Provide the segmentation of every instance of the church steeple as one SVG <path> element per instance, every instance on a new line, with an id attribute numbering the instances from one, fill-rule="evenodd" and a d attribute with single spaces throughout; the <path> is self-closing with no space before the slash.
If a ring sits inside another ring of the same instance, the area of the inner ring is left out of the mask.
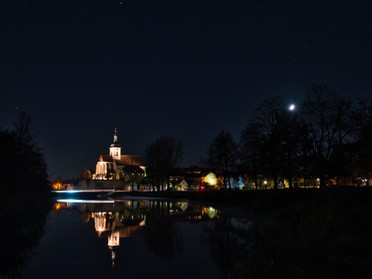
<path id="1" fill-rule="evenodd" d="M 116 144 L 118 143 L 117 130 L 117 128 L 114 129 L 113 143 Z"/>
<path id="2" fill-rule="evenodd" d="M 118 142 L 117 130 L 115 127 L 114 131 L 113 142 L 110 146 L 110 149 L 109 147 L 110 152 L 109 154 L 116 160 L 120 160 L 121 154 L 121 146 Z"/>

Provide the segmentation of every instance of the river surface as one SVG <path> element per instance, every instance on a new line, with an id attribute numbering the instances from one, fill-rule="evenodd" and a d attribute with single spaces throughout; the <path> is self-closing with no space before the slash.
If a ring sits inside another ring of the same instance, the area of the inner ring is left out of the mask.
<path id="1" fill-rule="evenodd" d="M 222 211 L 210 206 L 190 203 L 186 201 L 132 200 L 96 200 L 56 200 L 53 205 L 53 209 L 47 215 L 42 237 L 36 241 L 36 245 L 24 253 L 31 256 L 26 258 L 27 262 L 20 261 L 21 267 L 9 277 L 30 278 L 121 278 L 125 277 L 144 278 L 216 278 L 221 277 L 221 269 L 218 256 L 214 255 L 224 246 L 223 239 L 227 239 L 226 231 L 222 231 L 221 239 L 215 239 L 216 234 L 215 230 L 225 218 Z M 247 220 L 240 218 L 232 218 L 230 223 L 237 227 L 246 227 Z"/>
<path id="2" fill-rule="evenodd" d="M 213 206 L 185 201 L 140 199 L 120 200 L 49 200 L 39 201 L 27 199 L 4 200 L 0 207 L 0 278 L 186 278 L 368 278 L 372 278 L 371 235 L 372 219 L 364 207 L 345 207 L 345 201 L 332 199 L 306 201 L 288 206 L 255 209 L 255 214 L 232 207 Z"/>

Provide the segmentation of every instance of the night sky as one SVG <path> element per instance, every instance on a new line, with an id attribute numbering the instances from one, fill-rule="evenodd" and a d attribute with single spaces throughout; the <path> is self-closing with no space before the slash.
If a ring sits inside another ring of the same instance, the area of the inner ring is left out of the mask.
<path id="1" fill-rule="evenodd" d="M 237 141 L 253 108 L 266 97 L 282 96 L 287 103 L 300 103 L 309 87 L 314 83 L 324 83 L 349 97 L 368 97 L 372 91 L 372 0 L 339 1 L 329 0 L 239 0 L 220 1 L 190 0 L 186 1 L 166 0 L 92 0 L 44 0 L 1 0 L 0 5 L 0 127 L 11 128 L 19 112 L 24 111 L 31 115 L 34 132 L 47 160 L 51 180 L 57 177 L 70 178 L 79 176 L 84 167 L 94 168 L 99 155 L 107 153 L 116 126 L 123 153 L 142 155 L 147 144 L 162 135 L 172 136 L 184 143 L 184 166 L 195 164 L 205 155 L 208 144 L 222 130 L 231 132 Z"/>

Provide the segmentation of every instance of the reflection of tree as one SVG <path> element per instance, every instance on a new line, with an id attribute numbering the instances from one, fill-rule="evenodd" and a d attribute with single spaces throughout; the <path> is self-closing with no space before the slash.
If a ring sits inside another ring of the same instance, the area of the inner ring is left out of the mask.
<path id="1" fill-rule="evenodd" d="M 0 204 L 0 222 L 1 226 L 0 235 L 0 274 L 10 278 L 21 278 L 27 266 L 27 261 L 32 257 L 40 239 L 44 233 L 45 226 L 47 219 L 47 215 L 50 209 L 49 198 L 42 198 L 38 197 L 36 202 L 34 197 L 20 195 L 11 199 L 3 200 Z"/>
<path id="2" fill-rule="evenodd" d="M 271 208 L 275 213 L 266 210 L 267 214 L 272 217 L 271 222 L 264 221 L 243 225 L 236 225 L 237 218 L 221 217 L 217 223 L 205 228 L 204 235 L 206 242 L 210 248 L 210 253 L 220 267 L 222 278 L 372 278 L 372 269 L 370 265 L 372 242 L 370 236 L 372 232 L 372 218 L 367 209 L 370 208 L 369 199 L 358 199 L 358 206 L 355 202 L 355 197 L 350 197 L 340 193 L 328 193 L 324 192 L 319 195 L 308 196 L 291 205 L 282 205 Z"/>
<path id="3" fill-rule="evenodd" d="M 239 274 L 239 270 L 244 257 L 243 257 L 248 245 L 250 238 L 250 230 L 248 230 L 246 225 L 239 225 L 240 223 L 235 218 L 223 216 L 214 223 L 207 224 L 203 229 L 203 241 L 209 245 L 211 255 L 215 260 L 221 269 L 221 278 L 237 278 Z"/>
<path id="4" fill-rule="evenodd" d="M 169 260 L 173 259 L 177 255 L 183 253 L 183 241 L 181 232 L 177 226 L 174 223 L 170 217 L 170 202 L 153 201 L 149 212 L 147 216 L 146 221 L 147 221 L 144 234 L 146 243 L 151 250 L 155 253 L 155 255 L 164 260 Z"/>

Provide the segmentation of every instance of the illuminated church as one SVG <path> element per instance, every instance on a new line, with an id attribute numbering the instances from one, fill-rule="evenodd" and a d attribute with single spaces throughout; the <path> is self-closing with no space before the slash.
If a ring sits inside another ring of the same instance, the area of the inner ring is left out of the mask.
<path id="1" fill-rule="evenodd" d="M 113 142 L 109 148 L 109 155 L 100 155 L 98 160 L 96 164 L 96 170 L 93 179 L 98 180 L 130 180 L 134 175 L 136 176 L 141 175 L 139 176 L 145 175 L 145 167 L 142 159 L 140 156 L 132 155 L 128 155 L 122 154 L 121 147 L 118 141 L 117 130 L 116 127 L 114 131 Z"/>

